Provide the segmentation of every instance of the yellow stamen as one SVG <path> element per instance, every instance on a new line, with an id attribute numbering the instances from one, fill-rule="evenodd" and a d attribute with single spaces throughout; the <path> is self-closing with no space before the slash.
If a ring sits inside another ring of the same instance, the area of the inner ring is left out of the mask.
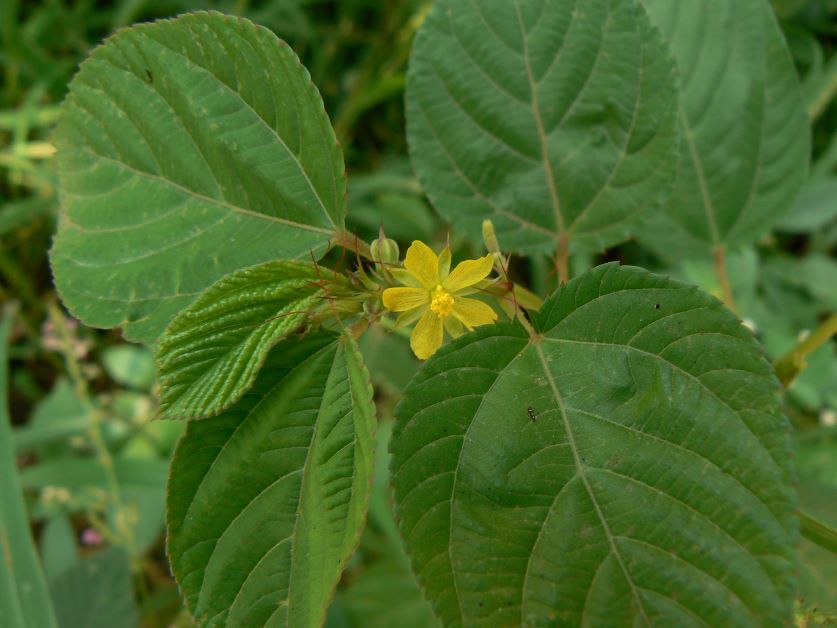
<path id="1" fill-rule="evenodd" d="M 438 315 L 439 317 L 444 318 L 450 315 L 453 311 L 454 299 L 450 294 L 443 289 L 441 285 L 437 285 L 437 286 L 432 293 L 432 298 L 430 307 L 431 311 Z"/>

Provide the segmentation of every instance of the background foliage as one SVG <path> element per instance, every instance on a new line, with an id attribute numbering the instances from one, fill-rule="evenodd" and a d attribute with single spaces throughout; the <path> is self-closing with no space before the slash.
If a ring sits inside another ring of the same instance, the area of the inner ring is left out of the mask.
<path id="1" fill-rule="evenodd" d="M 415 238 L 438 244 L 445 240 L 449 226 L 430 210 L 407 161 L 403 101 L 407 59 L 413 35 L 430 5 L 424 1 L 316 0 L 233 1 L 125 0 L 118 2 L 47 0 L 40 2 L 6 1 L 0 6 L 0 300 L 18 310 L 10 326 L 8 404 L 13 433 L 1 443 L 15 457 L 25 500 L 16 511 L 31 522 L 47 580 L 34 589 L 52 598 L 60 626 L 156 626 L 188 621 L 165 559 L 163 540 L 164 490 L 169 460 L 184 424 L 150 420 L 157 412 L 153 361 L 147 349 L 125 343 L 117 333 L 81 328 L 57 306 L 46 256 L 56 217 L 56 182 L 50 133 L 68 82 L 92 47 L 120 26 L 197 9 L 213 9 L 246 16 L 286 39 L 312 74 L 341 143 L 350 177 L 348 227 L 371 239 L 383 215 L 387 234 L 405 243 Z M 795 207 L 772 233 L 729 255 L 730 279 L 740 315 L 752 325 L 772 359 L 781 355 L 837 306 L 837 109 L 834 98 L 837 87 L 837 3 L 833 0 L 773 0 L 803 85 L 813 132 L 811 172 Z M 329 626 L 428 626 L 434 622 L 407 568 L 386 490 L 386 444 L 394 405 L 417 367 L 403 338 L 374 329 L 360 344 L 375 385 L 379 418 L 378 474 L 372 493 L 368 528 L 340 583 L 327 620 Z M 808 511 L 837 526 L 837 364 L 833 342 L 809 357 L 809 366 L 786 395 L 786 409 L 796 428 L 801 500 Z M 711 262 L 673 261 L 639 242 L 629 242 L 595 257 L 581 249 L 571 258 L 574 274 L 603 261 L 616 260 L 660 271 L 719 294 Z M 823 622 L 837 616 L 837 559 L 803 540 L 802 588 L 798 605 L 802 621 Z M 551 293 L 557 282 L 547 256 L 535 256 L 512 267 L 515 276 L 541 294 Z M 453 243 L 455 258 L 478 253 L 459 230 Z M 2 516 L 14 516 L 14 508 L 4 502 Z M 50 625 L 48 616 L 32 625 Z"/>

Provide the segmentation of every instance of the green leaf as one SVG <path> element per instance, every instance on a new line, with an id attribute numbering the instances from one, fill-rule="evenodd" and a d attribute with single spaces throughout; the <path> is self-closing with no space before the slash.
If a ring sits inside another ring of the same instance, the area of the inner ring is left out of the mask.
<path id="1" fill-rule="evenodd" d="M 326 292 L 330 284 L 335 287 L 346 285 L 345 279 L 329 270 L 308 264 L 285 261 L 274 261 L 233 273 L 215 283 L 188 308 L 174 319 L 160 339 L 157 355 L 161 393 L 161 417 L 196 419 L 215 415 L 232 406 L 253 383 L 270 350 L 281 340 L 304 326 L 311 315 L 326 303 Z"/>
<path id="2" fill-rule="evenodd" d="M 337 580 L 358 542 L 368 503 L 374 466 L 374 409 L 368 376 L 353 339 L 318 333 L 300 342 L 285 341 L 271 353 L 253 388 L 232 408 L 218 417 L 189 423 L 173 459 L 168 492 L 168 552 L 174 574 L 192 613 L 200 626 L 321 626 Z"/>
<path id="3" fill-rule="evenodd" d="M 535 318 L 532 338 L 518 324 L 489 325 L 448 345 L 424 365 L 401 401 L 393 444 L 393 481 L 400 526 L 416 574 L 445 625 L 691 625 L 782 626 L 790 619 L 795 588 L 795 546 L 798 536 L 788 423 L 776 402 L 776 376 L 751 333 L 717 300 L 696 289 L 639 269 L 607 264 L 574 279 L 549 298 Z"/>
<path id="4" fill-rule="evenodd" d="M 643 0 L 653 23 L 663 33 L 676 59 L 682 79 L 680 121 L 682 136 L 679 172 L 674 192 L 641 233 L 643 242 L 668 257 L 708 255 L 715 246 L 734 247 L 751 244 L 773 226 L 790 207 L 806 176 L 809 157 L 810 134 L 803 94 L 788 49 L 769 4 L 763 0 L 697 0 L 683 3 L 666 0 Z"/>
<path id="5" fill-rule="evenodd" d="M 308 74 L 289 47 L 269 31 L 246 20 L 213 13 L 196 13 L 121 30 L 91 54 L 71 84 L 62 119 L 55 133 L 62 209 L 51 257 L 56 284 L 66 305 L 87 324 L 99 327 L 123 326 L 126 338 L 152 342 L 177 312 L 190 304 L 207 286 L 230 272 L 271 259 L 322 255 L 331 235 L 344 221 L 345 183 L 343 159 L 321 99 Z"/>
<path id="6" fill-rule="evenodd" d="M 126 345 L 108 347 L 102 354 L 102 363 L 109 376 L 116 382 L 124 386 L 138 390 L 148 391 L 154 384 L 156 377 L 153 354 L 146 347 Z"/>
<path id="7" fill-rule="evenodd" d="M 487 0 L 438 0 L 418 34 L 411 57 L 406 96 L 410 154 L 419 177 L 437 211 L 479 240 L 482 220 L 490 218 L 504 247 L 521 252 L 553 251 L 568 238 L 573 248 L 598 250 L 627 237 L 632 219 L 660 199 L 673 179 L 676 150 L 676 81 L 668 52 L 636 1 L 590 0 L 581 8 L 574 0 L 516 0 L 504 3 Z"/>
<path id="8" fill-rule="evenodd" d="M 133 628 L 139 626 L 139 617 L 134 599 L 128 555 L 120 548 L 109 548 L 84 559 L 50 582 L 50 587 L 61 628 Z"/>
<path id="9" fill-rule="evenodd" d="M 348 616 L 353 619 L 353 625 L 359 628 L 434 628 L 440 625 L 418 587 L 402 549 L 397 548 L 373 561 L 362 570 L 357 579 L 352 582 L 349 588 L 341 593 L 342 601 Z"/>
<path id="10" fill-rule="evenodd" d="M 10 628 L 50 628 L 58 626 L 47 590 L 46 582 L 30 531 L 28 517 L 21 490 L 21 484 L 17 468 L 8 408 L 8 340 L 13 316 L 7 310 L 0 319 L 0 625 Z"/>
<path id="11" fill-rule="evenodd" d="M 79 558 L 76 539 L 76 534 L 69 516 L 66 512 L 60 512 L 45 522 L 40 537 L 40 547 L 46 579 L 52 580 L 79 563 Z"/>
<path id="12" fill-rule="evenodd" d="M 65 378 L 59 378 L 50 393 L 39 402 L 32 413 L 28 422 L 14 430 L 15 447 L 18 453 L 30 449 L 35 449 L 40 459 L 55 458 L 72 449 L 68 443 L 71 436 L 83 433 L 91 427 L 90 407 L 81 400 L 72 386 Z"/>
<path id="13" fill-rule="evenodd" d="M 812 181 L 805 186 L 797 199 L 793 210 L 782 216 L 776 225 L 777 229 L 794 233 L 802 233 L 815 231 L 826 227 L 837 219 L 837 204 L 834 203 L 834 199 L 837 195 L 837 177 L 830 177 Z"/>

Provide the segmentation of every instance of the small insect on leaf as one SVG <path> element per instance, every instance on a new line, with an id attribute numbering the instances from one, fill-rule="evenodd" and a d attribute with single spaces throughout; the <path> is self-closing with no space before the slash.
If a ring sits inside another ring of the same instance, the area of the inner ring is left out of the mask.
<path id="1" fill-rule="evenodd" d="M 149 69 L 145 69 L 145 73 L 148 81 L 149 83 L 153 83 L 153 77 L 151 72 Z"/>
<path id="2" fill-rule="evenodd" d="M 527 409 L 527 411 L 529 418 L 534 422 L 538 421 L 537 420 L 537 415 L 534 410 L 530 405 Z"/>

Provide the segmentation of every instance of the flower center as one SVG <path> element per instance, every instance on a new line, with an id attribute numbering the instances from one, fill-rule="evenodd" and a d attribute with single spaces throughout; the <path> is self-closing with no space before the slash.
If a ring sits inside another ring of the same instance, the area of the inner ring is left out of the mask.
<path id="1" fill-rule="evenodd" d="M 448 316 L 453 312 L 454 297 L 452 296 L 443 289 L 441 285 L 438 285 L 432 293 L 432 298 L 430 308 L 432 312 L 443 318 Z"/>

